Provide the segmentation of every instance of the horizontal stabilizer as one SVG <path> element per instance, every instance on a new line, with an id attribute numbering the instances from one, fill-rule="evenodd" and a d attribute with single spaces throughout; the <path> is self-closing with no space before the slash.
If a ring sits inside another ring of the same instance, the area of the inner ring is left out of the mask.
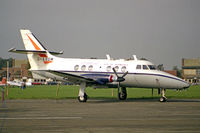
<path id="1" fill-rule="evenodd" d="M 17 53 L 24 54 L 42 54 L 43 52 L 43 54 L 48 52 L 46 51 L 40 50 L 17 50 L 16 48 L 12 48 L 7 51 L 9 52 Z M 63 51 L 57 52 L 48 51 L 50 54 L 54 55 L 58 55 L 63 54 Z"/>

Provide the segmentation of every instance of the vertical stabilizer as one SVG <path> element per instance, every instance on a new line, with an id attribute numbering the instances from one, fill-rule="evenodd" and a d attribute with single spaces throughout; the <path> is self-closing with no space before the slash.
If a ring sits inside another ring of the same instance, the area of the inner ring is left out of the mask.
<path id="1" fill-rule="evenodd" d="M 22 29 L 24 30 L 20 30 L 23 42 L 26 50 L 30 51 L 34 51 L 35 52 L 30 52 L 27 54 L 30 65 L 32 70 L 46 69 L 47 65 L 53 62 L 51 57 L 50 59 L 49 55 L 50 57 L 51 55 L 47 50 L 33 34 L 30 30 L 26 30 Z"/>
<path id="2" fill-rule="evenodd" d="M 39 40 L 29 31 L 31 30 L 20 30 L 24 45 L 26 50 L 34 50 L 43 51 L 47 49 L 39 42 Z"/>

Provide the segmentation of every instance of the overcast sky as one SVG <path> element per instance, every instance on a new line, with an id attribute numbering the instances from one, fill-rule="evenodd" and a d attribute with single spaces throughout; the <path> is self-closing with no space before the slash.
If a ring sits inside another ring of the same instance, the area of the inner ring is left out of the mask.
<path id="1" fill-rule="evenodd" d="M 114 58 L 130 58 L 134 54 L 136 54 L 138 58 L 144 57 L 156 64 L 164 64 L 165 68 L 170 69 L 174 66 L 178 66 L 181 67 L 181 58 L 196 58 L 200 57 L 200 0 L 0 0 L 0 57 L 7 58 L 26 58 L 26 56 L 7 52 L 9 48 L 14 47 L 20 49 L 24 49 L 19 31 L 19 29 L 24 28 L 30 29 L 44 45 L 47 49 L 57 51 L 64 50 L 62 57 L 75 57 L 88 58 L 93 57 L 102 58 L 106 58 L 106 53 L 110 54 Z"/>

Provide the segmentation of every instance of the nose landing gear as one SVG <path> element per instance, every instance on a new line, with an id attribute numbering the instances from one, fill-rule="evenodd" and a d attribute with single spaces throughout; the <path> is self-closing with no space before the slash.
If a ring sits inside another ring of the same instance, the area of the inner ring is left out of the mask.
<path id="1" fill-rule="evenodd" d="M 162 87 L 161 92 L 160 102 L 166 102 L 167 100 L 167 98 L 165 96 L 165 88 L 164 90 Z"/>

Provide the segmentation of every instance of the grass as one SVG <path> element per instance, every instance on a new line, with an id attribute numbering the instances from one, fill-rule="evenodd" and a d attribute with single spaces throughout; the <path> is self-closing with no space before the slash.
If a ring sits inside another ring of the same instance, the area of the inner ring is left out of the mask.
<path id="1" fill-rule="evenodd" d="M 8 94 L 6 98 L 9 99 L 76 99 L 78 95 L 79 90 L 79 86 L 61 86 L 59 90 L 57 97 L 56 95 L 57 89 L 57 85 L 48 85 L 50 86 L 44 85 L 40 85 L 42 86 L 30 86 L 23 90 L 22 89 L 17 87 L 8 89 Z M 200 99 L 200 86 L 191 86 L 189 89 L 181 91 L 171 90 L 167 90 L 166 94 L 167 98 L 173 98 L 184 99 L 182 98 L 191 99 Z M 90 87 L 86 88 L 86 92 L 90 99 L 91 98 L 96 98 L 94 99 L 103 98 L 108 98 L 112 99 L 113 98 L 117 98 L 117 89 L 106 89 L 108 88 L 102 89 L 97 89 L 89 88 Z M 151 89 L 139 88 L 127 88 L 128 98 L 158 98 L 160 97 L 157 93 L 157 89 L 154 89 L 154 96 L 152 97 L 152 91 Z M 114 96 L 112 96 L 112 90 L 114 90 Z M 7 89 L 6 88 L 5 91 L 5 95 L 7 91 Z"/>

